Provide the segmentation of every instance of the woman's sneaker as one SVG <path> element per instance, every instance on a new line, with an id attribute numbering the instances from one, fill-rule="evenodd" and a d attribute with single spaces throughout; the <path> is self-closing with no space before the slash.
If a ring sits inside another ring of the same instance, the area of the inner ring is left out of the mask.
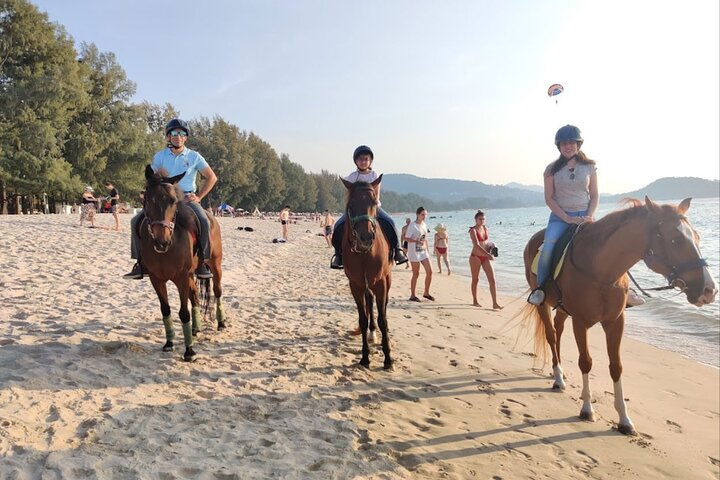
<path id="1" fill-rule="evenodd" d="M 543 289 L 537 288 L 531 292 L 527 300 L 527 302 L 533 305 L 538 306 L 542 305 L 545 299 L 545 295 Z"/>

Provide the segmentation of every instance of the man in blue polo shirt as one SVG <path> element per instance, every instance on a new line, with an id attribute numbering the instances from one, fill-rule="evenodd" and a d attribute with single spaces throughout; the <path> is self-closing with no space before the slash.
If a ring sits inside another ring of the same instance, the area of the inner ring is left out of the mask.
<path id="1" fill-rule="evenodd" d="M 217 180 L 215 173 L 202 156 L 197 152 L 184 146 L 189 134 L 188 123 L 180 119 L 172 119 L 165 127 L 167 143 L 167 148 L 156 153 L 150 166 L 155 172 L 164 167 L 169 178 L 185 172 L 185 176 L 177 183 L 184 192 L 184 201 L 192 208 L 201 224 L 201 230 L 199 238 L 198 265 L 196 272 L 198 278 L 212 278 L 212 274 L 205 263 L 210 257 L 210 245 L 209 238 L 210 224 L 204 210 L 200 204 L 200 200 L 210 192 Z M 143 279 L 143 273 L 140 255 L 140 239 L 136 226 L 144 217 L 144 213 L 140 212 L 132 219 L 131 256 L 136 262 L 131 272 L 122 276 L 127 279 Z M 198 192 L 196 185 L 196 178 L 198 172 L 206 179 L 201 188 Z"/>

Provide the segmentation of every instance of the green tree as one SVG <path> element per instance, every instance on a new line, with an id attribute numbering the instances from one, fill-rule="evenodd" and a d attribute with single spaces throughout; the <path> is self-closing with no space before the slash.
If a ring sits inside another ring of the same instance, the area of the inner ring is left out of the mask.
<path id="1" fill-rule="evenodd" d="M 240 131 L 238 127 L 229 123 L 217 115 L 212 122 L 205 118 L 201 118 L 190 122 L 191 134 L 188 145 L 202 154 L 216 173 L 218 180 L 210 195 L 209 201 L 216 205 L 222 202 L 248 209 L 247 201 L 257 190 L 257 185 L 253 182 L 252 171 L 252 150 L 247 141 L 247 134 Z"/>
<path id="2" fill-rule="evenodd" d="M 247 139 L 247 143 L 251 150 L 252 166 L 252 181 L 257 186 L 257 190 L 249 197 L 248 201 L 253 209 L 256 205 L 260 210 L 269 211 L 279 211 L 282 207 L 281 202 L 284 196 L 285 184 L 279 159 L 276 153 L 268 143 L 264 141 L 257 135 L 251 132 Z"/>
<path id="3" fill-rule="evenodd" d="M 89 100 L 82 78 L 82 65 L 78 63 L 72 40 L 61 26 L 49 22 L 47 16 L 26 0 L 3 0 L 0 4 L 0 108 L 0 175 L 11 190 L 27 193 L 78 191 L 81 185 L 80 179 L 72 173 L 71 165 L 62 157 L 62 147 L 70 124 L 77 111 L 84 108 Z"/>

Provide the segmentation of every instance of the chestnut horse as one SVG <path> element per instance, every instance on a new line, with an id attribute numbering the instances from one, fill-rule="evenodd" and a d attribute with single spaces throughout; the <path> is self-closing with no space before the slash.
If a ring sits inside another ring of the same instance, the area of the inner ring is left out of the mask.
<path id="1" fill-rule="evenodd" d="M 656 204 L 646 197 L 644 203 L 634 199 L 627 199 L 630 208 L 611 213 L 596 222 L 582 225 L 569 246 L 559 277 L 545 285 L 546 298 L 544 304 L 538 307 L 528 304 L 525 311 L 535 322 L 535 352 L 544 356 L 546 349 L 545 340 L 550 347 L 554 379 L 553 390 L 563 390 L 565 386 L 560 357 L 560 341 L 566 318 L 571 315 L 574 334 L 579 352 L 579 366 L 583 377 L 581 419 L 595 421 L 589 384 L 589 373 L 593 364 L 588 349 L 587 330 L 599 321 L 605 332 L 610 374 L 614 384 L 614 406 L 619 415 L 618 430 L 624 434 L 635 434 L 635 429 L 627 413 L 621 377 L 622 369 L 620 345 L 624 327 L 624 313 L 628 289 L 627 271 L 640 260 L 644 260 L 650 269 L 666 277 L 668 283 L 684 292 L 689 303 L 699 306 L 714 302 L 718 288 L 699 249 L 699 237 L 685 216 L 692 199 L 685 199 L 677 206 Z M 536 288 L 536 275 L 530 271 L 533 259 L 543 241 L 544 231 L 540 231 L 531 238 L 524 250 L 524 259 L 526 278 L 531 288 Z M 551 318 L 551 306 L 558 306 L 553 325 Z"/>
<path id="2" fill-rule="evenodd" d="M 148 165 L 145 172 L 147 182 L 144 197 L 144 210 L 145 218 L 139 228 L 143 270 L 149 275 L 159 300 L 165 328 L 166 342 L 163 347 L 163 351 L 172 351 L 174 347 L 174 332 L 169 303 L 166 283 L 171 280 L 177 287 L 180 299 L 179 315 L 181 320 L 185 346 L 184 361 L 192 361 L 196 354 L 193 349 L 193 337 L 201 328 L 201 311 L 198 299 L 198 289 L 194 277 L 198 259 L 195 252 L 199 230 L 199 224 L 192 209 L 180 200 L 183 193 L 177 191 L 176 183 L 183 177 L 184 173 L 171 178 L 166 178 L 160 173 L 153 172 L 152 168 Z M 211 255 L 208 264 L 213 275 L 212 284 L 215 299 L 218 330 L 222 330 L 225 326 L 222 302 L 221 271 L 222 249 L 219 225 L 212 215 L 208 215 L 211 227 L 210 235 Z M 187 304 L 189 298 L 192 305 L 192 320 Z"/>
<path id="3" fill-rule="evenodd" d="M 342 180 L 348 190 L 345 215 L 346 219 L 342 236 L 342 254 L 345 273 L 349 281 L 350 288 L 356 303 L 359 316 L 359 324 L 362 337 L 362 357 L 360 361 L 361 366 L 369 368 L 369 353 L 368 330 L 369 324 L 374 325 L 374 299 L 378 310 L 377 322 L 382 335 L 382 347 L 384 355 L 384 369 L 392 371 L 393 367 L 389 343 L 386 312 L 391 284 L 391 272 L 392 266 L 389 255 L 390 247 L 376 217 L 378 190 L 382 175 L 372 183 L 362 182 L 352 183 Z"/>

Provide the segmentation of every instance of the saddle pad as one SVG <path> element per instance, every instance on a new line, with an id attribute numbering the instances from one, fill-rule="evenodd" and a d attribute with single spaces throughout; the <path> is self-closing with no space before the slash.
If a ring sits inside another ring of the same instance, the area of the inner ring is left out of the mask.
<path id="1" fill-rule="evenodd" d="M 562 267 L 569 244 L 564 248 L 560 257 L 553 271 L 553 279 L 557 279 L 562 269 Z M 541 244 L 533 260 L 531 267 L 531 272 L 537 275 L 537 271 L 539 260 L 540 255 L 542 251 L 544 244 Z"/>

